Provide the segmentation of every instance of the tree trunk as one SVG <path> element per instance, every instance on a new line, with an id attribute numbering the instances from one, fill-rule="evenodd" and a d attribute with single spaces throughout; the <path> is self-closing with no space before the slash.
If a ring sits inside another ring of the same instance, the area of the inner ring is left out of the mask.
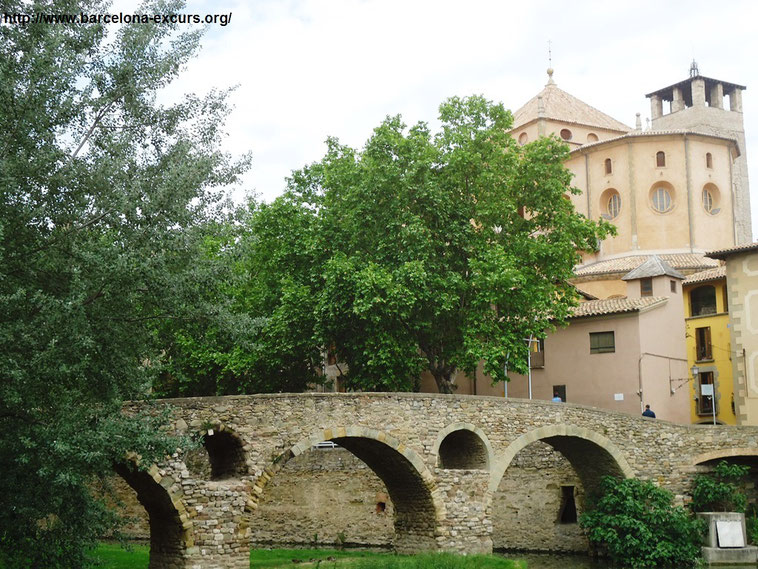
<path id="1" fill-rule="evenodd" d="M 452 383 L 451 379 L 451 372 L 442 370 L 429 370 L 431 371 L 437 385 L 438 393 L 451 394 L 457 389 L 456 385 Z"/>

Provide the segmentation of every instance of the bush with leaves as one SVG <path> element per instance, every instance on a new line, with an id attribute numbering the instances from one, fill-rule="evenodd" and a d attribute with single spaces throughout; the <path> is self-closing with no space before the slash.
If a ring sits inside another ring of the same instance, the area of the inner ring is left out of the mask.
<path id="1" fill-rule="evenodd" d="M 715 467 L 711 474 L 698 475 L 695 479 L 690 507 L 694 512 L 718 511 L 745 512 L 746 504 L 746 497 L 739 487 L 739 482 L 749 473 L 749 467 L 736 464 L 731 464 L 726 461 L 720 461 Z"/>
<path id="2" fill-rule="evenodd" d="M 579 522 L 586 532 L 592 545 L 609 556 L 617 565 L 636 568 L 679 566 L 693 566 L 700 554 L 700 523 L 689 515 L 684 508 L 672 506 L 673 494 L 647 481 L 606 477 L 602 480 L 600 497 L 592 509 L 581 516 Z"/>

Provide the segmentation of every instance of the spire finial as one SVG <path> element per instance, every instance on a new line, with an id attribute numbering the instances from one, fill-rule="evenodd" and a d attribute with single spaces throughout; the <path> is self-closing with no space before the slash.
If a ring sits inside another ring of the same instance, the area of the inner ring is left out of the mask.
<path id="1" fill-rule="evenodd" d="M 698 66 L 694 58 L 693 59 L 689 71 L 690 77 L 698 77 L 699 75 L 699 71 Z"/>
<path id="2" fill-rule="evenodd" d="M 548 81 L 548 85 L 556 84 L 555 83 L 552 77 L 554 71 L 552 65 L 551 40 L 548 40 L 548 52 L 549 66 L 547 70 L 548 77 L 549 77 Z"/>

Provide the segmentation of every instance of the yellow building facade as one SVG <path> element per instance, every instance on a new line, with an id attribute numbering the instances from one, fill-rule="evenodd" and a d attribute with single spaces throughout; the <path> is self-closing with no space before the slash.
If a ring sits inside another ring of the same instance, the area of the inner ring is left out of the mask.
<path id="1" fill-rule="evenodd" d="M 683 282 L 687 357 L 691 380 L 689 384 L 692 423 L 704 423 L 737 424 L 735 408 L 732 366 L 732 354 L 725 266 L 693 274 Z"/>

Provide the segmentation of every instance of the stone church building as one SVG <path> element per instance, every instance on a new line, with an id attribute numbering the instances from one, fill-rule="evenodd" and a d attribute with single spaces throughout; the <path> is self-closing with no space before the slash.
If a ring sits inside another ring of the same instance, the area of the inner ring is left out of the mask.
<path id="1" fill-rule="evenodd" d="M 476 378 L 459 377 L 457 393 L 550 399 L 556 394 L 566 401 L 637 414 L 649 403 L 660 418 L 682 423 L 699 422 L 697 410 L 710 409 L 699 396 L 700 385 L 691 370 L 694 363 L 703 363 L 690 353 L 684 319 L 697 316 L 685 311 L 684 281 L 720 267 L 720 261 L 705 254 L 751 243 L 752 234 L 742 106 L 742 85 L 702 76 L 693 61 L 688 78 L 647 94 L 651 107 L 651 125 L 643 130 L 639 114 L 633 129 L 557 87 L 550 68 L 546 87 L 515 112 L 511 134 L 522 146 L 542 136 L 556 135 L 572 148 L 566 166 L 574 174 L 574 184 L 582 193 L 570 197 L 577 211 L 591 219 L 606 219 L 617 227 L 617 234 L 602 241 L 598 253 L 584 254 L 575 271 L 574 283 L 583 300 L 568 326 L 531 343 L 533 351 L 530 377 L 512 375 L 509 384 L 492 386 L 489 378 L 478 373 Z M 731 379 L 721 374 L 722 393 L 717 394 L 725 402 L 732 397 Z M 436 391 L 430 376 L 422 381 L 423 391 Z M 718 422 L 735 423 L 735 413 L 726 418 L 727 405 L 722 405 L 725 417 Z"/>

